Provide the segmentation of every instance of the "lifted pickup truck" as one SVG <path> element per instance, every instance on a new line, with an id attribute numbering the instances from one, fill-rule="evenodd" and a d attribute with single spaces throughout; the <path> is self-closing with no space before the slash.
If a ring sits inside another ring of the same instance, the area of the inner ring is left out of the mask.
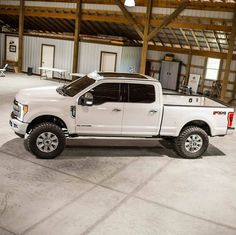
<path id="1" fill-rule="evenodd" d="M 209 141 L 208 136 L 224 136 L 233 132 L 232 124 L 234 115 L 234 110 L 228 107 L 223 104 L 202 96 L 188 95 L 177 93 L 163 93 L 161 85 L 158 81 L 150 77 L 138 74 L 112 73 L 96 73 L 94 72 L 79 79 L 67 85 L 59 87 L 47 87 L 27 89 L 22 90 L 16 95 L 10 121 L 10 125 L 17 135 L 25 139 L 25 144 L 26 148 L 38 157 L 47 159 L 57 157 L 63 150 L 66 143 L 66 138 L 72 138 L 84 136 L 103 137 L 162 138 L 169 137 L 173 138 L 176 151 L 179 155 L 185 158 L 196 158 L 201 156 L 205 152 L 208 147 Z"/>

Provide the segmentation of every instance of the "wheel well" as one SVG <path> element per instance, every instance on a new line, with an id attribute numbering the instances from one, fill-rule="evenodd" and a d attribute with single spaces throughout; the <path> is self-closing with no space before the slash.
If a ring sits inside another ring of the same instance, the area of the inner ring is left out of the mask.
<path id="1" fill-rule="evenodd" d="M 42 115 L 44 116 L 40 116 L 36 118 L 32 121 L 31 122 L 28 126 L 26 132 L 29 133 L 32 128 L 36 126 L 36 125 L 44 122 L 48 122 L 53 123 L 59 126 L 59 127 L 67 129 L 67 127 L 64 121 L 61 119 L 55 116 L 51 115 Z"/>
<path id="2" fill-rule="evenodd" d="M 211 136 L 211 130 L 208 124 L 205 122 L 201 120 L 195 120 L 190 122 L 189 122 L 183 126 L 183 129 L 182 127 L 181 131 L 185 128 L 189 126 L 194 126 L 198 127 L 202 129 L 210 136 Z"/>

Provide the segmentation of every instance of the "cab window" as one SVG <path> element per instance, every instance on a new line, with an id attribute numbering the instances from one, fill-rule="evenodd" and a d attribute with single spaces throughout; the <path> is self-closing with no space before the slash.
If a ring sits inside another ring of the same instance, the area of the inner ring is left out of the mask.
<path id="1" fill-rule="evenodd" d="M 108 102 L 121 102 L 121 98 L 120 94 L 121 90 L 121 84 L 117 83 L 104 83 L 95 87 L 89 91 L 93 96 L 93 104 L 95 105 L 99 105 Z"/>
<path id="2" fill-rule="evenodd" d="M 153 85 L 139 84 L 129 84 L 128 93 L 128 101 L 132 103 L 151 103 L 155 102 L 155 88 Z"/>

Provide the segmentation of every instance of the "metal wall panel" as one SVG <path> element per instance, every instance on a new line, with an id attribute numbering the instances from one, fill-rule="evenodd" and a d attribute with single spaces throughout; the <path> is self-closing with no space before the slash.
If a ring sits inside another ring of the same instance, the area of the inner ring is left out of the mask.
<path id="1" fill-rule="evenodd" d="M 25 4 L 27 6 L 32 6 L 47 7 L 63 8 L 76 8 L 76 3 L 54 2 L 48 2 L 32 1 L 26 1 Z"/>
<path id="2" fill-rule="evenodd" d="M 120 67 L 120 72 L 139 72 L 140 63 L 141 53 L 141 48 L 139 47 L 123 47 L 122 51 Z"/>
<path id="3" fill-rule="evenodd" d="M 55 63 L 54 67 L 56 68 L 65 69 L 69 72 L 71 72 L 72 64 L 73 47 L 73 43 L 72 41 L 53 39 L 37 37 L 28 36 L 24 36 L 24 44 L 23 65 L 23 71 L 25 71 L 26 72 L 28 67 L 33 67 L 33 72 L 39 74 L 39 70 L 38 69 L 41 65 L 41 50 L 42 44 L 54 45 L 55 47 Z"/>
<path id="4" fill-rule="evenodd" d="M 79 54 L 79 61 L 78 66 L 80 74 L 81 73 L 89 73 L 92 71 L 99 71 L 100 67 L 100 61 L 101 51 L 118 53 L 117 54 L 117 62 L 116 67 L 118 72 L 120 69 L 120 64 L 122 51 L 122 47 L 121 46 L 117 46 L 101 44 L 100 44 L 82 42 L 80 43 Z"/>
<path id="5" fill-rule="evenodd" d="M 14 5 L 15 6 L 20 5 L 20 1 L 14 1 L 4 0 L 0 0 L 0 5 Z"/>

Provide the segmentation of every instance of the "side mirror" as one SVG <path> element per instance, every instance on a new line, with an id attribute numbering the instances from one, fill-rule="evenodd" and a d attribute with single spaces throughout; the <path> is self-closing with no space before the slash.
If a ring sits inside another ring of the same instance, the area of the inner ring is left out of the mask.
<path id="1" fill-rule="evenodd" d="M 87 106 L 92 106 L 93 104 L 93 97 L 92 93 L 88 92 L 83 96 L 82 103 L 82 105 Z"/>

